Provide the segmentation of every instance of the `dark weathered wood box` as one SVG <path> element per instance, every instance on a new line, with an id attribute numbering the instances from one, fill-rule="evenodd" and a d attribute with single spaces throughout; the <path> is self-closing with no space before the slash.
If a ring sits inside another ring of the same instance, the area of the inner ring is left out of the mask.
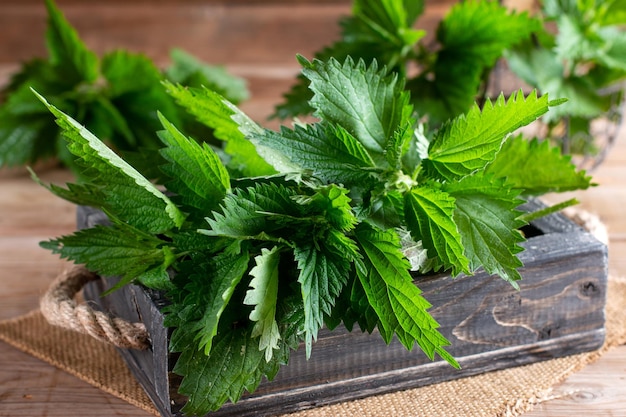
<path id="1" fill-rule="evenodd" d="M 322 332 L 309 361 L 305 360 L 303 348 L 293 353 L 289 365 L 282 368 L 273 382 L 264 381 L 255 393 L 246 395 L 236 404 L 227 404 L 213 415 L 232 416 L 278 414 L 398 390 L 416 387 L 598 349 L 604 342 L 604 311 L 607 287 L 607 247 L 562 215 L 551 215 L 532 224 L 526 231 L 528 238 L 520 257 L 523 262 L 521 290 L 517 291 L 501 279 L 481 273 L 469 277 L 463 276 L 453 279 L 447 274 L 418 279 L 417 283 L 433 306 L 430 311 L 441 325 L 441 332 L 452 342 L 449 352 L 459 360 L 463 370 L 454 369 L 441 360 L 432 362 L 418 349 L 409 352 L 395 339 L 388 347 L 377 334 L 350 333 L 346 331 Z M 104 298 L 99 295 L 110 284 L 103 280 L 88 288 L 85 295 L 113 314 L 134 321 L 144 321 L 154 344 L 149 351 L 119 351 L 163 416 L 178 416 L 185 399 L 177 395 L 177 377 L 170 372 L 174 359 L 168 355 L 168 333 L 163 324 L 158 295 L 137 286 L 129 286 Z M 90 209 L 79 208 L 79 227 L 89 227 L 106 220 L 103 215 Z"/>

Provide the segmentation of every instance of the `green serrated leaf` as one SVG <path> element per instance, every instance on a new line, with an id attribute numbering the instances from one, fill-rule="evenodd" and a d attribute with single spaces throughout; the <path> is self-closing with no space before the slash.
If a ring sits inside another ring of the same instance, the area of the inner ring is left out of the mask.
<path id="1" fill-rule="evenodd" d="M 175 194 L 186 207 L 197 209 L 200 216 L 204 217 L 219 206 L 226 193 L 230 191 L 230 177 L 219 157 L 206 143 L 202 146 L 192 139 L 186 137 L 159 112 L 159 117 L 165 130 L 158 133 L 165 146 L 160 152 L 169 163 L 160 168 L 171 178 L 166 184 L 167 189 Z"/>
<path id="2" fill-rule="evenodd" d="M 104 197 L 104 195 L 100 187 L 95 186 L 91 186 L 87 184 L 79 184 L 67 183 L 67 189 L 54 184 L 45 184 L 36 174 L 31 168 L 27 168 L 31 175 L 31 177 L 34 181 L 48 190 L 55 195 L 65 200 L 73 203 L 77 205 L 82 205 L 96 207 L 100 205 Z"/>
<path id="3" fill-rule="evenodd" d="M 401 192 L 392 190 L 379 195 L 374 196 L 367 210 L 367 219 L 378 227 L 384 230 L 402 225 L 404 220 L 404 200 Z"/>
<path id="4" fill-rule="evenodd" d="M 460 233 L 465 255 L 469 260 L 470 271 L 474 271 L 482 266 L 489 274 L 497 274 L 517 288 L 517 281 L 522 278 L 517 269 L 523 265 L 516 254 L 523 250 L 517 243 L 525 241 L 518 229 L 526 223 L 520 219 L 522 212 L 515 209 L 524 201 L 518 198 L 519 192 L 507 187 L 503 179 L 495 179 L 481 173 L 466 177 L 458 182 L 445 185 L 444 188 L 455 200 L 454 220 Z"/>
<path id="5" fill-rule="evenodd" d="M 109 84 L 107 86 L 110 97 L 117 97 L 127 94 L 153 88 L 155 85 L 159 86 L 163 77 L 157 66 L 145 55 L 119 49 L 108 52 L 102 56 L 102 70 L 103 76 Z"/>
<path id="6" fill-rule="evenodd" d="M 436 53 L 434 63 L 417 77 L 410 81 L 407 85 L 413 96 L 416 109 L 421 115 L 428 115 L 430 123 L 436 126 L 469 110 L 476 99 L 482 82 L 483 72 L 493 67 L 496 61 L 506 49 L 519 43 L 541 28 L 540 21 L 530 17 L 525 13 L 514 13 L 494 1 L 464 1 L 455 4 L 441 22 L 437 30 L 437 40 L 442 46 Z"/>
<path id="7" fill-rule="evenodd" d="M 500 178 L 506 178 L 508 185 L 529 195 L 540 195 L 550 192 L 560 192 L 578 189 L 585 189 L 591 186 L 591 177 L 587 176 L 585 171 L 577 169 L 571 161 L 571 155 L 562 155 L 559 148 L 551 146 L 548 141 L 528 140 L 520 136 L 515 136 L 506 141 L 494 161 L 487 167 L 486 172 Z"/>
<path id="8" fill-rule="evenodd" d="M 383 231 L 363 227 L 357 230 L 356 237 L 364 255 L 363 263 L 357 267 L 357 274 L 367 296 L 369 304 L 374 308 L 380 320 L 381 332 L 388 344 L 394 332 L 406 348 L 410 350 L 416 342 L 428 357 L 432 360 L 436 352 L 454 367 L 459 367 L 458 363 L 445 352 L 444 347 L 450 344 L 438 331 L 438 324 L 426 310 L 431 306 L 421 295 L 421 290 L 414 284 L 408 271 L 411 266 L 402 254 L 399 239 L 393 230 Z"/>
<path id="9" fill-rule="evenodd" d="M 46 7 L 48 11 L 48 28 L 46 34 L 47 47 L 50 55 L 50 62 L 58 68 L 63 73 L 66 78 L 66 83 L 70 80 L 75 83 L 84 82 L 93 83 L 99 78 L 99 63 L 97 55 L 86 47 L 80 39 L 76 31 L 69 23 L 55 5 L 52 0 L 46 0 Z"/>
<path id="10" fill-rule="evenodd" d="M 178 48 L 175 48 L 169 53 L 173 63 L 166 71 L 167 78 L 174 83 L 194 87 L 199 87 L 203 86 L 223 96 L 231 102 L 236 104 L 249 98 L 249 93 L 244 79 L 231 75 L 224 67 L 205 64 L 190 54 Z"/>
<path id="11" fill-rule="evenodd" d="M 446 124 L 436 133 L 429 146 L 429 157 L 421 163 L 430 178 L 443 178 L 449 180 L 457 179 L 482 169 L 493 160 L 508 135 L 517 129 L 530 123 L 548 111 L 549 103 L 547 95 L 538 98 L 535 91 L 525 98 L 521 90 L 505 101 L 503 94 L 493 103 L 487 101 L 482 111 L 475 105 L 466 115 L 461 116 Z"/>
<path id="12" fill-rule="evenodd" d="M 313 340 L 317 340 L 317 335 L 324 322 L 324 315 L 330 315 L 336 299 L 339 295 L 347 281 L 351 264 L 341 257 L 331 256 L 323 250 L 317 249 L 313 244 L 294 248 L 294 256 L 300 271 L 298 281 L 301 286 L 302 299 L 304 304 L 305 323 L 304 321 L 306 357 L 310 357 Z"/>
<path id="13" fill-rule="evenodd" d="M 464 1 L 454 5 L 442 21 L 437 31 L 437 39 L 442 45 L 442 49 L 460 55 L 471 56 L 480 67 L 492 67 L 505 49 L 517 44 L 526 39 L 533 33 L 541 30 L 541 22 L 525 13 L 516 13 L 494 1 Z"/>
<path id="14" fill-rule="evenodd" d="M 257 176 L 270 175 L 276 173 L 270 164 L 260 157 L 253 144 L 248 141 L 240 129 L 240 123 L 234 120 L 233 116 L 239 111 L 218 94 L 205 88 L 201 89 L 188 88 L 168 82 L 164 82 L 168 92 L 179 104 L 196 117 L 198 121 L 213 129 L 215 137 L 226 143 L 225 150 L 232 158 L 230 165 L 236 170 L 241 172 L 246 176 Z"/>
<path id="15" fill-rule="evenodd" d="M 388 75 L 386 69 L 379 70 L 375 61 L 367 68 L 363 60 L 356 63 L 349 57 L 342 64 L 333 58 L 325 62 L 315 60 L 311 63 L 301 57 L 300 60 L 304 67 L 303 73 L 311 82 L 310 87 L 315 94 L 310 103 L 316 110 L 315 114 L 321 118 L 341 126 L 361 142 L 364 148 L 375 154 L 382 154 L 387 142 L 398 128 L 405 125 L 411 119 L 412 107 L 409 103 L 409 94 L 403 91 L 403 82 L 399 81 L 396 75 Z"/>
<path id="16" fill-rule="evenodd" d="M 273 356 L 274 350 L 279 348 L 280 335 L 276 318 L 276 307 L 277 305 L 280 252 L 279 248 L 276 246 L 269 250 L 263 247 L 260 255 L 255 257 L 256 266 L 251 269 L 250 274 L 253 278 L 250 283 L 250 288 L 247 292 L 245 297 L 243 303 L 254 307 L 249 317 L 251 321 L 255 323 L 252 332 L 252 337 L 259 337 L 259 342 L 258 349 L 265 352 L 265 358 L 266 362 L 270 362 Z"/>
<path id="17" fill-rule="evenodd" d="M 128 283 L 147 271 L 162 265 L 168 266 L 172 259 L 169 250 L 165 248 L 165 242 L 151 235 L 123 223 L 116 223 L 112 226 L 101 226 L 80 230 L 71 235 L 67 235 L 56 239 L 39 243 L 42 247 L 80 264 L 84 264 L 87 268 L 104 276 L 121 276 L 122 280 L 118 286 Z"/>
<path id="18" fill-rule="evenodd" d="M 407 2 L 403 0 L 385 0 L 381 1 L 373 0 L 355 0 L 353 8 L 353 14 L 367 25 L 371 32 L 381 39 L 393 45 L 397 45 L 400 51 L 404 45 L 411 46 L 417 42 L 424 34 L 424 32 L 412 29 L 415 20 L 423 8 L 423 2 L 419 1 Z M 408 11 L 405 5 L 411 5 Z"/>
<path id="19" fill-rule="evenodd" d="M 481 68 L 471 58 L 458 57 L 444 50 L 438 53 L 436 62 L 432 72 L 437 76 L 431 77 L 428 72 L 423 73 L 407 82 L 407 88 L 413 98 L 416 112 L 423 117 L 427 117 L 429 124 L 437 126 L 444 122 L 468 111 L 476 99 L 476 95 L 480 84 Z"/>
<path id="20" fill-rule="evenodd" d="M 210 354 L 212 347 L 212 342 L 217 332 L 220 318 L 226 306 L 230 301 L 236 287 L 246 273 L 248 266 L 249 257 L 247 252 L 243 252 L 237 255 L 220 254 L 211 258 L 203 269 L 205 275 L 197 278 L 205 281 L 202 294 L 197 294 L 201 299 L 202 316 L 193 327 L 194 332 L 197 332 L 195 339 L 206 355 Z M 187 345 L 184 349 L 190 349 Z"/>
<path id="21" fill-rule="evenodd" d="M 341 127 L 325 123 L 304 126 L 296 125 L 293 130 L 284 127 L 278 132 L 266 130 L 263 135 L 253 139 L 253 143 L 272 148 L 281 153 L 288 159 L 289 163 L 286 167 L 289 172 L 307 170 L 314 176 L 326 182 L 336 182 L 348 185 L 371 180 L 372 173 L 368 169 L 375 167 L 375 163 L 365 148 L 351 134 Z M 285 168 L 285 164 L 276 168 Z"/>
<path id="22" fill-rule="evenodd" d="M 44 118 L 40 117 L 18 117 L 5 113 L 0 110 L 0 119 L 2 122 L 0 126 L 0 166 L 5 166 L 9 167 L 23 165 L 53 155 L 56 147 L 56 143 L 58 139 L 57 128 L 49 117 Z"/>
<path id="23" fill-rule="evenodd" d="M 348 196 L 349 190 L 331 183 L 330 185 L 318 187 L 312 196 L 298 199 L 299 203 L 305 205 L 311 209 L 316 213 L 323 213 L 325 217 L 332 226 L 344 232 L 352 230 L 358 221 L 352 211 L 351 200 Z"/>
<path id="24" fill-rule="evenodd" d="M 461 237 L 453 218 L 456 207 L 454 197 L 445 192 L 429 186 L 419 186 L 404 195 L 404 217 L 409 230 L 415 241 L 422 241 L 423 246 L 427 249 L 429 257 L 438 257 L 444 269 L 451 269 L 453 277 L 462 273 L 470 273 L 469 266 L 469 261 L 465 255 Z"/>
<path id="25" fill-rule="evenodd" d="M 288 346 L 281 345 L 281 349 L 277 351 L 271 361 L 267 362 L 263 352 L 258 349 L 258 339 L 252 336 L 250 327 L 238 328 L 231 328 L 225 327 L 219 334 L 214 344 L 210 355 L 206 355 L 201 351 L 194 349 L 186 349 L 177 361 L 173 371 L 184 377 L 178 391 L 189 398 L 182 410 L 187 415 L 204 415 L 211 411 L 217 410 L 228 400 L 236 402 L 245 391 L 252 392 L 256 389 L 264 375 L 271 380 L 276 374 L 280 365 L 286 363 L 289 356 Z"/>
<path id="26" fill-rule="evenodd" d="M 178 208 L 158 189 L 75 120 L 48 103 L 43 97 L 39 96 L 42 101 L 57 118 L 57 122 L 62 129 L 68 142 L 68 149 L 79 158 L 79 162 L 83 166 L 85 175 L 95 184 L 104 187 L 102 191 L 105 197 L 101 203 L 101 208 L 113 215 L 146 232 L 159 233 L 182 225 L 184 217 Z"/>
<path id="27" fill-rule="evenodd" d="M 258 183 L 253 187 L 242 189 L 236 189 L 234 194 L 228 194 L 225 199 L 219 212 L 214 212 L 212 218 L 206 218 L 211 229 L 199 231 L 207 235 L 244 240 L 257 240 L 287 243 L 299 238 L 313 238 L 310 233 L 311 227 L 322 222 L 327 222 L 325 218 L 319 215 L 311 217 L 305 217 L 303 206 L 295 201 L 297 195 L 295 190 L 282 185 Z"/>

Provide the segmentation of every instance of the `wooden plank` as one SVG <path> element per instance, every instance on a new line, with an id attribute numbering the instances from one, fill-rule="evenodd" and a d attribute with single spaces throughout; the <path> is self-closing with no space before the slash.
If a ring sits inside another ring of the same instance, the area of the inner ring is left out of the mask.
<path id="1" fill-rule="evenodd" d="M 61 2 L 59 6 L 89 47 L 100 53 L 119 47 L 146 54 L 161 64 L 169 61 L 168 54 L 171 47 L 182 47 L 207 62 L 236 67 L 248 67 L 247 74 L 266 68 L 298 68 L 295 58 L 297 52 L 311 57 L 314 51 L 336 39 L 339 33 L 338 19 L 350 13 L 350 2 L 344 0 L 319 2 L 306 1 L 252 1 L 225 2 L 224 1 L 161 1 L 156 8 L 152 2 L 123 1 L 107 2 Z M 0 51 L 0 64 L 21 62 L 36 56 L 45 57 L 44 33 L 46 24 L 46 13 L 42 2 L 4 1 L 0 4 L 0 36 L 4 46 Z M 446 0 L 429 2 L 417 25 L 431 33 L 442 15 L 454 1 Z M 23 35 L 27 26 L 28 36 Z"/>
<path id="2" fill-rule="evenodd" d="M 539 404 L 533 411 L 524 414 L 524 417 L 556 417 L 579 416 L 609 417 L 626 416 L 626 385 L 624 381 L 626 377 L 626 346 L 620 346 L 608 352 L 596 363 L 571 376 L 567 381 L 556 388 L 550 395 L 550 400 Z M 614 374 L 621 375 L 619 382 L 609 377 Z"/>
<path id="3" fill-rule="evenodd" d="M 69 374 L 39 360 L 4 343 L 0 342 L 0 356 L 1 360 L 0 373 L 0 417 L 67 417 L 71 416 L 90 417 L 108 417 L 112 416 L 141 417 L 152 415 L 104 392 Z"/>

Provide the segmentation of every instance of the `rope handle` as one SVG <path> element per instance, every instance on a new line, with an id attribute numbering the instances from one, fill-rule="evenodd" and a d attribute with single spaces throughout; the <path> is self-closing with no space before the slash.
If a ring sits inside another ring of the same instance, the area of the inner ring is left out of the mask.
<path id="1" fill-rule="evenodd" d="M 61 273 L 52 283 L 40 301 L 40 308 L 43 315 L 50 324 L 89 335 L 97 339 L 121 348 L 144 350 L 150 347 L 149 335 L 143 323 L 131 323 L 123 319 L 111 316 L 105 313 L 93 309 L 86 304 L 77 304 L 74 298 L 88 282 L 99 279 L 99 276 L 89 271 L 82 266 L 76 266 Z"/>

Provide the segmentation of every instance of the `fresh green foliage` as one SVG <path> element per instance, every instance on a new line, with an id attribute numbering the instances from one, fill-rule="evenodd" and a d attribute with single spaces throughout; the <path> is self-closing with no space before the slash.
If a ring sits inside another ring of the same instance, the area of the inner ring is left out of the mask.
<path id="1" fill-rule="evenodd" d="M 429 157 L 424 163 L 427 172 L 437 171 L 438 175 L 448 179 L 457 179 L 468 175 L 485 166 L 488 162 L 492 161 L 502 145 L 502 137 L 520 127 L 528 124 L 546 112 L 546 108 L 549 104 L 546 95 L 538 99 L 534 92 L 525 99 L 520 91 L 509 99 L 506 104 L 502 94 L 493 105 L 488 99 L 481 111 L 476 105 L 470 109 L 468 113 L 444 125 L 435 134 L 429 148 Z M 498 114 L 499 118 L 495 119 L 493 114 Z M 485 122 L 491 120 L 490 124 Z"/>
<path id="2" fill-rule="evenodd" d="M 414 281 L 415 274 L 447 269 L 452 275 L 471 274 L 481 267 L 517 286 L 522 219 L 518 207 L 526 196 L 549 190 L 586 188 L 590 180 L 547 144 L 528 146 L 523 155 L 540 158 L 541 166 L 530 174 L 528 183 L 507 164 L 520 154 L 518 140 L 508 138 L 515 130 L 545 114 L 554 103 L 545 96 L 516 94 L 507 101 L 502 97 L 452 120 L 427 138 L 399 77 L 383 67 L 350 58 L 309 61 L 299 56 L 313 95 L 309 102 L 319 121 L 273 131 L 259 126 L 219 94 L 206 88 L 185 88 L 168 82 L 165 87 L 177 100 L 228 145 L 223 155 L 181 133 L 164 115 L 160 116 L 165 194 L 119 158 L 69 116 L 48 104 L 87 180 L 83 184 L 49 188 L 61 197 L 99 207 L 108 214 L 113 226 L 88 229 L 42 243 L 45 247 L 105 275 L 123 275 L 123 282 L 135 281 L 164 291 L 170 304 L 164 309 L 166 326 L 173 328 L 169 350 L 181 353 L 173 371 L 183 377 L 179 392 L 190 398 L 183 411 L 200 416 L 256 388 L 264 376 L 271 380 L 288 359 L 290 351 L 303 342 L 309 357 L 320 329 L 343 324 L 351 330 L 356 322 L 364 332 L 378 330 L 387 344 L 395 337 L 409 350 L 416 344 L 431 360 L 438 356 L 455 367 L 460 366 L 445 349 L 449 344 L 428 310 L 430 305 Z M 397 19 L 375 27 L 382 31 L 398 23 Z M 251 177 L 244 172 L 257 173 L 260 166 L 269 174 Z M 236 158 L 242 169 L 226 168 Z M 413 10 L 400 21 L 408 20 L 420 10 Z M 387 12 L 395 10 L 386 2 Z"/>
<path id="3" fill-rule="evenodd" d="M 239 129 L 239 124 L 232 118 L 239 110 L 234 108 L 228 103 L 224 103 L 220 94 L 205 88 L 196 88 L 190 89 L 179 84 L 175 84 L 164 82 L 170 95 L 183 107 L 201 123 L 212 129 L 215 137 L 225 143 L 224 151 L 229 157 L 226 165 L 232 173 L 247 176 L 261 176 L 275 173 L 272 167 L 263 159 L 259 156 L 258 151 L 245 137 Z"/>
<path id="4" fill-rule="evenodd" d="M 370 62 L 374 59 L 379 63 L 407 78 L 406 89 L 411 92 L 412 103 L 421 116 L 427 116 L 433 126 L 466 112 L 477 98 L 481 98 L 486 84 L 486 76 L 506 49 L 529 39 L 531 34 L 541 29 L 540 21 L 530 17 L 525 13 L 513 13 L 495 1 L 481 0 L 470 0 L 455 4 L 440 23 L 435 33 L 437 48 L 426 43 L 425 32 L 414 28 L 418 19 L 424 11 L 424 1 L 391 0 L 387 1 L 363 0 L 354 0 L 352 15 L 341 20 L 342 33 L 340 40 L 317 53 L 316 58 L 326 60 L 331 57 L 342 61 L 348 56 Z M 285 96 L 285 102 L 277 107 L 275 115 L 283 119 L 312 112 L 314 106 L 307 105 L 313 93 L 305 87 L 313 80 L 303 75 L 299 77 L 297 84 Z M 417 67 L 419 72 L 411 71 L 410 67 Z"/>
<path id="5" fill-rule="evenodd" d="M 255 323 L 251 335 L 253 337 L 259 337 L 259 350 L 265 351 L 265 358 L 268 363 L 273 357 L 273 349 L 279 348 L 280 333 L 275 319 L 277 302 L 280 254 L 279 248 L 276 246 L 269 250 L 262 248 L 261 254 L 255 257 L 256 266 L 250 270 L 250 274 L 253 278 L 250 283 L 250 287 L 244 299 L 244 304 L 254 306 L 254 310 L 250 314 L 249 319 Z"/>
<path id="6" fill-rule="evenodd" d="M 489 80 L 497 80 L 501 75 L 493 70 L 499 60 L 504 62 L 521 81 L 502 87 L 509 90 L 521 87 L 523 82 L 542 93 L 556 98 L 567 97 L 568 101 L 541 118 L 546 127 L 540 136 L 560 145 L 565 153 L 592 155 L 598 152 L 591 123 L 595 118 L 604 117 L 611 123 L 618 124 L 621 117 L 619 105 L 623 100 L 623 83 L 626 78 L 626 14 L 624 0 L 543 0 L 541 12 L 533 16 L 512 11 L 492 0 L 476 0 L 460 1 L 452 7 L 439 23 L 432 43 L 418 27 L 417 19 L 424 13 L 424 1 L 390 0 L 386 1 L 354 0 L 352 14 L 341 20 L 341 39 L 316 53 L 316 58 L 327 60 L 330 56 L 342 61 L 348 56 L 368 62 L 375 60 L 406 79 L 404 88 L 411 93 L 411 103 L 419 115 L 428 122 L 427 129 L 436 129 L 449 119 L 468 112 L 476 100 L 482 105 L 492 93 Z M 302 74 L 275 111 L 275 116 L 284 119 L 313 112 L 315 107 L 308 104 L 315 88 L 305 88 L 314 81 Z M 346 102 L 350 97 L 349 92 L 340 89 L 335 94 L 346 94 Z"/>
<path id="7" fill-rule="evenodd" d="M 608 115 L 623 100 L 623 87 L 619 89 L 619 83 L 626 79 L 626 32 L 624 28 L 626 21 L 626 5 L 623 0 L 597 0 L 587 1 L 565 0 L 544 0 L 541 12 L 546 22 L 555 24 L 557 31 L 542 31 L 530 41 L 521 44 L 506 53 L 510 68 L 524 81 L 541 92 L 570 99 L 544 117 L 549 131 L 547 137 L 555 139 L 568 139 L 571 153 L 590 154 L 594 152 L 593 137 L 590 132 L 592 119 L 602 115 Z"/>
<path id="8" fill-rule="evenodd" d="M 486 172 L 500 178 L 506 178 L 509 186 L 530 195 L 539 195 L 551 192 L 562 192 L 580 189 L 586 189 L 590 184 L 591 178 L 582 171 L 571 171 L 571 156 L 563 156 L 557 148 L 551 146 L 549 142 L 536 140 L 528 141 L 519 134 L 505 142 L 501 150 L 491 164 L 486 168 Z M 543 182 L 546 177 L 552 178 L 549 183 Z"/>
<path id="9" fill-rule="evenodd" d="M 0 167 L 24 165 L 54 156 L 70 167 L 78 171 L 71 153 L 65 149 L 60 130 L 52 121 L 46 109 L 30 91 L 31 87 L 42 94 L 54 105 L 77 120 L 116 151 L 122 153 L 134 166 L 150 175 L 161 161 L 157 151 L 161 144 L 153 133 L 160 127 L 157 110 L 183 130 L 202 140 L 212 140 L 211 131 L 193 120 L 187 113 L 181 110 L 163 89 L 161 83 L 166 78 L 185 85 L 207 85 L 235 102 L 248 98 L 244 81 L 227 74 L 223 68 L 205 65 L 179 49 L 172 52 L 173 65 L 163 74 L 148 57 L 123 50 L 114 50 L 99 57 L 84 44 L 74 29 L 51 0 L 46 0 L 48 15 L 48 29 L 46 33 L 48 59 L 35 59 L 24 64 L 3 91 L 6 101 L 0 104 Z"/>

